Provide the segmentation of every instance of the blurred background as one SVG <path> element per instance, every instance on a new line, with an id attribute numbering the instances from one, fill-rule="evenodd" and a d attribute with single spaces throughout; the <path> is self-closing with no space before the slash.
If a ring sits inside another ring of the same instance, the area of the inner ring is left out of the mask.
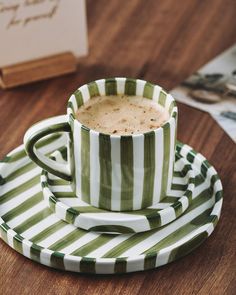
<path id="1" fill-rule="evenodd" d="M 212 58 L 234 43 L 236 39 L 236 24 L 235 11 L 236 5 L 235 1 L 201 1 L 195 0 L 189 1 L 185 0 L 177 1 L 170 0 L 162 1 L 147 0 L 115 1 L 110 2 L 98 0 L 100 1 L 87 1 L 88 30 L 89 42 L 89 57 L 84 59 L 87 67 L 93 67 L 93 79 L 106 76 L 128 76 L 144 78 L 160 84 L 165 88 L 170 89 L 177 85 Z"/>

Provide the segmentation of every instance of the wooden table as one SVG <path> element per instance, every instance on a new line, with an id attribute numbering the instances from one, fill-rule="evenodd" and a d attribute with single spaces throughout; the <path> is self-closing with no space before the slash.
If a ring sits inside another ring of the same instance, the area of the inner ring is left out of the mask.
<path id="1" fill-rule="evenodd" d="M 79 86 L 93 79 L 116 76 L 139 77 L 158 83 L 167 89 L 171 89 L 209 60 L 236 41 L 236 4 L 234 0 L 198 1 L 200 0 L 184 1 L 167 0 L 163 1 L 104 1 L 95 1 L 89 0 L 87 4 L 90 55 L 79 61 L 78 72 L 71 75 L 18 88 L 8 91 L 0 91 L 0 156 L 2 157 L 13 148 L 22 143 L 23 134 L 32 123 L 51 116 L 65 113 L 67 97 Z M 178 139 L 190 145 L 207 157 L 220 174 L 224 188 L 224 200 L 222 216 L 216 229 L 210 238 L 196 250 L 180 260 L 155 270 L 116 276 L 95 276 L 57 271 L 33 262 L 18 254 L 1 241 L 0 246 L 0 294 L 9 294 L 133 294 L 236 294 L 236 216 L 235 212 L 236 204 L 236 146 L 217 124 L 206 114 L 179 103 L 179 120 Z"/>

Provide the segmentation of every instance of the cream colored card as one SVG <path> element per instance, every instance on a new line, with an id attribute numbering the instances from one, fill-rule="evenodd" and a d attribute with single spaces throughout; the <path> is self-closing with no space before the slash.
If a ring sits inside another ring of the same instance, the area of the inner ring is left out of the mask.
<path id="1" fill-rule="evenodd" d="M 18 63 L 70 51 L 77 57 L 87 54 L 87 32 L 86 19 L 85 0 L 0 0 L 0 67 L 17 64 Z"/>

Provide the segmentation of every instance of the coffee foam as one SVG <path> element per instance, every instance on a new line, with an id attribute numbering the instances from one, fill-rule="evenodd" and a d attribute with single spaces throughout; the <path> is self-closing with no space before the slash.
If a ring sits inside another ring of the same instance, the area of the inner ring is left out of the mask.
<path id="1" fill-rule="evenodd" d="M 164 124 L 169 118 L 169 114 L 162 106 L 150 99 L 144 98 L 140 96 L 114 95 L 108 96 L 97 96 L 90 99 L 78 109 L 76 117 L 82 124 L 92 129 L 106 134 L 127 135 L 144 133 L 158 128 Z"/>

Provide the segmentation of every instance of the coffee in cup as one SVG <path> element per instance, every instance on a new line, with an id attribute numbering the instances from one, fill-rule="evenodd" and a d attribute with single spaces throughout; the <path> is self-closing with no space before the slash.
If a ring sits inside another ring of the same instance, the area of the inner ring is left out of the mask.
<path id="1" fill-rule="evenodd" d="M 161 127 L 169 118 L 169 114 L 167 110 L 157 103 L 152 100 L 139 96 L 130 96 L 122 94 L 122 95 L 96 96 L 90 99 L 77 110 L 76 115 L 77 120 L 89 128 L 106 134 L 128 135 L 144 133 Z"/>

